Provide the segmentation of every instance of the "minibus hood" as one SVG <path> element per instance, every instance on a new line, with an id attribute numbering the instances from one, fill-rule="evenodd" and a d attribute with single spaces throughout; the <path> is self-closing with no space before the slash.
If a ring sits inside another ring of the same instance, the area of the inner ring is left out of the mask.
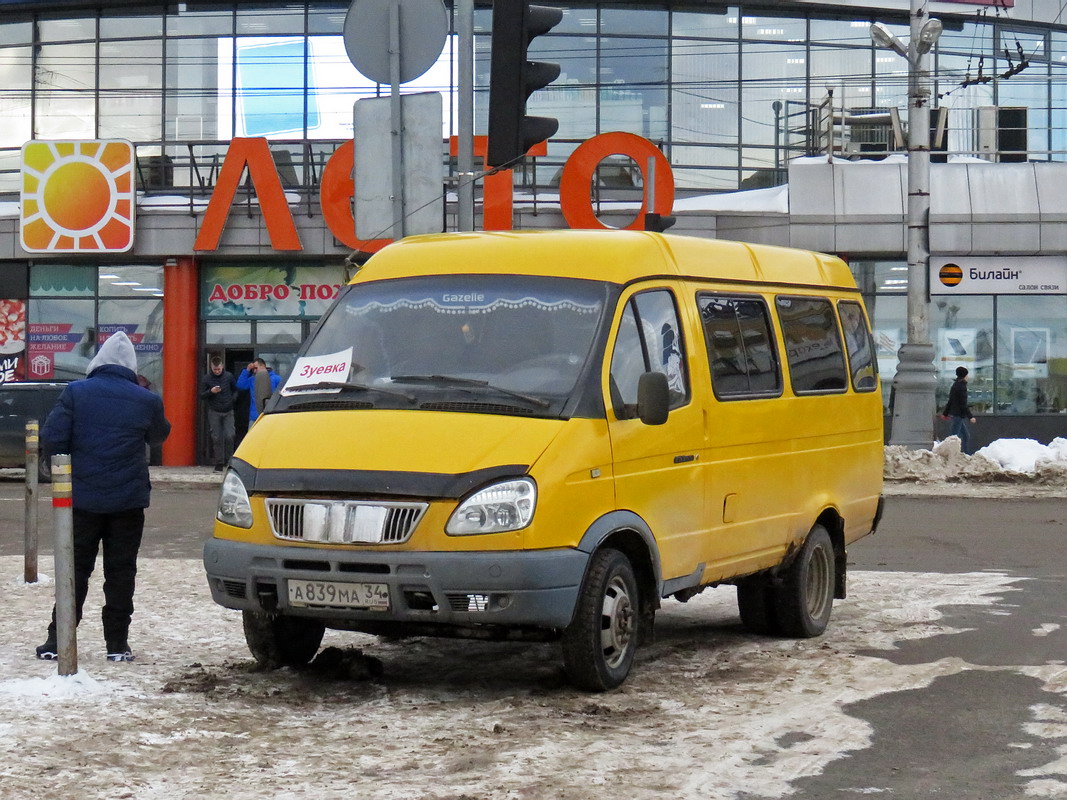
<path id="1" fill-rule="evenodd" d="M 406 410 L 333 410 L 266 414 L 252 427 L 235 456 L 259 470 L 343 470 L 430 473 L 454 475 L 503 466 L 518 466 L 521 473 L 534 464 L 565 424 L 562 420 L 486 414 Z"/>

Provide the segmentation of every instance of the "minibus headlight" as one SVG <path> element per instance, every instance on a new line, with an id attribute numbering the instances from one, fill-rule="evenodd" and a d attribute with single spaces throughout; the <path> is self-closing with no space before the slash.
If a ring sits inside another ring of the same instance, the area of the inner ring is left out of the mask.
<path id="1" fill-rule="evenodd" d="M 453 535 L 492 533 L 518 530 L 530 524 L 536 505 L 536 486 L 532 479 L 522 478 L 494 484 L 479 491 L 467 499 L 455 510 L 446 526 L 446 533 Z"/>
<path id="2" fill-rule="evenodd" d="M 233 526 L 249 529 L 252 525 L 252 512 L 247 492 L 243 483 L 235 471 L 228 469 L 222 485 L 216 518 L 220 521 Z"/>

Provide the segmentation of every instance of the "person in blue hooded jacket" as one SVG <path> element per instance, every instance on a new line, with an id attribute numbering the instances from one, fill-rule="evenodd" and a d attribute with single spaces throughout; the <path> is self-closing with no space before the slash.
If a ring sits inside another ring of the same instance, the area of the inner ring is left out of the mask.
<path id="1" fill-rule="evenodd" d="M 102 617 L 108 661 L 133 661 L 128 641 L 138 556 L 144 525 L 144 509 L 149 506 L 151 486 L 145 445 L 159 445 L 169 436 L 170 428 L 160 397 L 138 384 L 135 349 L 126 334 L 121 331 L 107 338 L 87 367 L 87 378 L 68 384 L 41 429 L 42 452 L 47 456 L 67 452 L 71 459 L 76 619 L 80 622 L 90 579 L 101 545 L 103 550 L 104 598 Z M 57 659 L 55 609 L 45 643 L 36 649 L 38 659 Z"/>
<path id="2" fill-rule="evenodd" d="M 263 358 L 258 358 L 249 364 L 236 379 L 237 389 L 250 392 L 249 415 L 249 425 L 256 421 L 268 399 L 278 388 L 281 382 L 281 377 L 268 366 Z"/>

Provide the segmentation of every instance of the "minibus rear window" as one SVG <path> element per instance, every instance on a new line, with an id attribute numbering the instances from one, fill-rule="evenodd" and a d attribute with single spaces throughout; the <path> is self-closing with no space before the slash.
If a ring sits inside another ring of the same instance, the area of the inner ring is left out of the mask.
<path id="1" fill-rule="evenodd" d="M 843 350 L 833 306 L 827 298 L 778 296 L 776 300 L 777 312 L 783 333 L 791 383 L 795 394 L 803 394 L 846 391 L 848 383 Z"/>
<path id="2" fill-rule="evenodd" d="M 838 305 L 838 310 L 844 332 L 853 389 L 858 392 L 869 392 L 877 389 L 877 365 L 873 355 L 874 351 L 872 336 L 860 303 L 849 301 L 841 301 Z"/>

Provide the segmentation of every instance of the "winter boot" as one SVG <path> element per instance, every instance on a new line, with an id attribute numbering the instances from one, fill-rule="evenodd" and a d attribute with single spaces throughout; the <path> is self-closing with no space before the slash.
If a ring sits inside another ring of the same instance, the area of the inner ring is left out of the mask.
<path id="1" fill-rule="evenodd" d="M 132 662 L 135 658 L 126 640 L 115 642 L 107 642 L 107 648 L 106 657 L 108 661 L 117 662 Z"/>
<path id="2" fill-rule="evenodd" d="M 58 648 L 56 640 L 50 636 L 45 643 L 36 647 L 36 658 L 43 660 L 58 660 Z"/>

